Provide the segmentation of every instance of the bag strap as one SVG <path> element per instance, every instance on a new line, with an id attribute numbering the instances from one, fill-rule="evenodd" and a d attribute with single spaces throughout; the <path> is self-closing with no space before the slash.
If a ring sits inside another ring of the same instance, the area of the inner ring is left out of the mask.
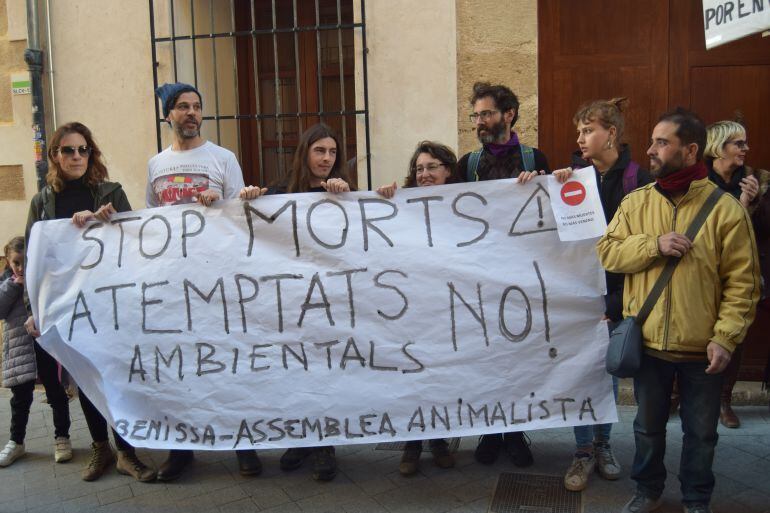
<path id="1" fill-rule="evenodd" d="M 466 175 L 466 181 L 478 181 L 477 171 L 481 155 L 483 151 L 483 147 L 472 152 L 469 157 L 468 165 Z"/>
<path id="2" fill-rule="evenodd" d="M 632 191 L 638 187 L 638 174 L 639 166 L 635 161 L 630 161 L 623 173 L 623 190 L 625 195 Z"/>
<path id="3" fill-rule="evenodd" d="M 524 171 L 535 171 L 535 163 L 534 152 L 533 148 L 523 144 L 520 145 L 522 160 Z"/>
<path id="4" fill-rule="evenodd" d="M 673 274 L 675 267 L 682 258 L 668 257 L 665 267 L 656 281 L 650 293 L 636 316 L 636 323 L 642 326 L 662 292 L 664 290 Z M 706 219 L 713 209 L 723 192 L 719 187 L 715 187 L 714 191 L 710 194 L 689 226 L 685 234 L 690 241 L 693 241 Z"/>

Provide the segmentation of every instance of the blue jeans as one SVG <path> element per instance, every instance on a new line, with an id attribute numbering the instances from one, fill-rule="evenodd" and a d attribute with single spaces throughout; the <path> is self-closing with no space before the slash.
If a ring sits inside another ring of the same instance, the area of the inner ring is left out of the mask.
<path id="1" fill-rule="evenodd" d="M 576 426 L 573 428 L 577 449 L 592 447 L 594 440 L 601 442 L 609 442 L 612 424 L 600 424 L 596 425 L 586 425 Z M 614 397 L 617 401 L 618 394 L 618 382 L 617 378 L 612 376 Z M 611 333 L 618 323 L 610 321 L 608 323 L 608 331 Z"/>
<path id="2" fill-rule="evenodd" d="M 606 424 L 586 425 L 574 426 L 573 430 L 577 449 L 592 447 L 593 441 L 609 443 L 612 424 L 608 423 Z M 618 378 L 612 377 L 614 395 L 616 400 L 618 395 Z"/>
<path id="3" fill-rule="evenodd" d="M 679 477 L 683 503 L 709 503 L 715 483 L 712 465 L 718 437 L 717 426 L 720 410 L 720 399 L 723 374 L 705 374 L 706 362 L 689 362 L 675 363 L 652 357 L 645 354 L 642 359 L 642 365 L 634 381 L 634 392 L 638 407 L 634 428 L 636 449 L 631 476 L 637 484 L 637 491 L 651 498 L 659 498 L 663 491 L 667 474 L 664 463 L 666 444 L 666 426 L 669 415 L 670 395 L 675 374 L 679 384 L 680 410 L 683 438 Z"/>

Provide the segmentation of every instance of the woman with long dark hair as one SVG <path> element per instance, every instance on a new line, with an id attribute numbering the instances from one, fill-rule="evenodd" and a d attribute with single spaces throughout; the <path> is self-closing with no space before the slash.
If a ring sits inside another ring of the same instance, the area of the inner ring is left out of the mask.
<path id="1" fill-rule="evenodd" d="M 82 227 L 92 220 L 107 222 L 113 213 L 132 210 L 120 183 L 107 181 L 108 171 L 102 160 L 102 154 L 89 129 L 78 121 L 59 126 L 51 138 L 48 153 L 51 166 L 46 177 L 47 185 L 31 200 L 26 231 L 27 241 L 33 224 L 40 220 L 63 219 L 71 218 L 78 227 Z M 91 481 L 98 479 L 115 459 L 108 438 L 107 422 L 83 392 L 79 390 L 80 401 L 93 442 L 91 460 L 81 475 L 84 480 Z M 136 455 L 133 447 L 126 442 L 113 429 L 113 435 L 117 449 L 117 469 L 119 473 L 130 475 L 142 482 L 155 480 L 156 473 L 141 462 Z M 35 337 L 40 336 L 31 315 L 26 324 L 28 332 Z"/>
<path id="2" fill-rule="evenodd" d="M 301 136 L 294 157 L 291 172 L 268 188 L 249 186 L 243 188 L 240 194 L 241 199 L 249 200 L 265 194 L 301 193 L 306 192 L 330 192 L 334 193 L 349 192 L 351 189 L 345 169 L 344 149 L 336 132 L 328 126 L 321 123 L 308 128 Z M 334 446 L 289 448 L 280 459 L 281 470 L 288 471 L 298 469 L 309 456 L 313 455 L 313 479 L 321 481 L 331 480 L 336 476 L 337 470 L 335 451 Z"/>

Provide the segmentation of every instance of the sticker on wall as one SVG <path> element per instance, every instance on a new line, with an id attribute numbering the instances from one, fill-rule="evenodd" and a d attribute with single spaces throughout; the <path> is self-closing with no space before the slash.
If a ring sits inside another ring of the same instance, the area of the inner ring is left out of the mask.
<path id="1" fill-rule="evenodd" d="M 31 94 L 31 82 L 30 77 L 28 72 L 22 72 L 18 73 L 11 74 L 12 95 L 16 95 Z"/>

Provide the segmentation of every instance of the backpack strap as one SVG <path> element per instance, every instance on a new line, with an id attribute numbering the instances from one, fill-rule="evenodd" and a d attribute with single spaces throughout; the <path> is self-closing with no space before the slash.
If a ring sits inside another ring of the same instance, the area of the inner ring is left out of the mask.
<path id="1" fill-rule="evenodd" d="M 535 165 L 534 150 L 533 148 L 523 144 L 520 144 L 521 153 L 522 157 L 522 163 L 525 171 L 535 171 Z"/>
<path id="2" fill-rule="evenodd" d="M 629 193 L 638 187 L 638 174 L 639 166 L 635 161 L 630 161 L 623 173 L 623 187 L 624 195 Z"/>
<path id="3" fill-rule="evenodd" d="M 466 173 L 466 181 L 470 182 L 479 180 L 477 172 L 478 167 L 481 156 L 483 151 L 483 147 L 470 153 Z"/>

